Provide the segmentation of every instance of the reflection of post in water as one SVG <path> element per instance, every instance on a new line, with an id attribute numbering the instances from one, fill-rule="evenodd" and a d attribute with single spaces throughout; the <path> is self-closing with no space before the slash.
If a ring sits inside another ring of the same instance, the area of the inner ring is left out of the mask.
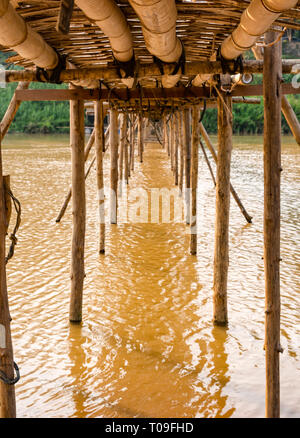
<path id="1" fill-rule="evenodd" d="M 223 391 L 230 380 L 228 360 L 228 355 L 225 349 L 227 338 L 227 328 L 215 326 L 212 330 L 212 339 L 209 344 L 213 366 L 210 375 L 211 380 L 210 387 L 217 386 L 218 388 L 212 395 L 212 402 L 217 401 L 216 406 L 219 408 L 215 414 L 215 417 L 231 417 L 236 409 L 230 406 L 226 412 L 226 405 L 228 396 L 223 394 Z"/>
<path id="2" fill-rule="evenodd" d="M 74 404 L 74 412 L 72 416 L 78 418 L 87 418 L 87 413 L 85 410 L 86 402 L 89 394 L 86 389 L 85 374 L 86 368 L 85 370 L 86 357 L 85 352 L 83 345 L 86 339 L 82 334 L 82 327 L 79 325 L 69 325 L 69 336 L 68 338 L 70 366 L 70 373 L 72 380 L 70 387 L 72 391 L 72 396 Z"/>

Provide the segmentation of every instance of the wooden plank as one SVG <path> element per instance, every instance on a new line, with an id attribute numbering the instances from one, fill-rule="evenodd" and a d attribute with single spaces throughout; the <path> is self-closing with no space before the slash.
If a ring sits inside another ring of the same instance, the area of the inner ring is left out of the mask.
<path id="1" fill-rule="evenodd" d="M 135 100 L 140 100 L 140 97 L 145 100 L 155 100 L 159 99 L 166 100 L 174 98 L 179 99 L 215 98 L 217 96 L 211 95 L 211 88 L 197 87 L 192 87 L 188 88 L 182 87 L 175 87 L 170 89 L 152 88 L 146 88 L 142 89 L 142 93 L 137 89 L 128 91 L 125 89 L 116 89 L 113 94 L 108 90 L 97 90 L 75 89 L 71 90 L 61 89 L 59 90 L 55 89 L 51 90 L 47 89 L 37 90 L 15 90 L 16 101 L 49 101 L 82 100 L 90 101 L 103 100 L 118 100 L 122 101 Z M 248 85 L 246 86 L 238 86 L 232 91 L 232 96 L 263 96 L 263 85 Z M 300 88 L 296 89 L 290 84 L 282 84 L 282 94 L 300 94 Z"/>
<path id="2" fill-rule="evenodd" d="M 57 23 L 56 28 L 57 32 L 61 33 L 65 35 L 69 33 L 70 27 L 70 23 L 72 16 L 74 5 L 74 0 L 61 0 L 60 5 L 60 9 Z"/>

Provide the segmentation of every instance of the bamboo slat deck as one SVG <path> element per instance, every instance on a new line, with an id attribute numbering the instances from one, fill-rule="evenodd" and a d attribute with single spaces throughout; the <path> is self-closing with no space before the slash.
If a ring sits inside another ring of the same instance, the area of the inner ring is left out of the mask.
<path id="1" fill-rule="evenodd" d="M 59 0 L 48 0 L 40 1 L 32 0 L 18 2 L 17 12 L 38 32 L 44 37 L 47 42 L 61 54 L 67 55 L 69 61 L 78 67 L 101 67 L 113 62 L 112 52 L 108 39 L 98 27 L 88 19 L 78 7 L 74 8 L 69 35 L 64 35 L 55 31 L 60 4 Z M 225 0 L 221 1 L 186 1 L 176 1 L 178 14 L 177 21 L 177 34 L 183 43 L 187 61 L 193 61 L 208 60 L 224 40 L 234 29 L 238 25 L 242 13 L 249 4 L 251 0 L 245 1 Z M 126 18 L 133 36 L 133 41 L 135 57 L 142 63 L 152 62 L 152 57 L 146 48 L 140 22 L 133 9 L 126 0 L 117 2 Z M 292 9 L 282 15 L 274 24 L 273 29 L 277 27 L 300 30 L 300 0 L 296 9 Z M 33 66 L 30 62 L 25 60 L 18 55 L 13 55 L 7 61 L 27 68 Z M 148 79 L 144 79 L 141 85 L 146 86 L 153 86 L 154 82 Z M 0 46 L 0 50 L 7 51 L 8 50 Z"/>

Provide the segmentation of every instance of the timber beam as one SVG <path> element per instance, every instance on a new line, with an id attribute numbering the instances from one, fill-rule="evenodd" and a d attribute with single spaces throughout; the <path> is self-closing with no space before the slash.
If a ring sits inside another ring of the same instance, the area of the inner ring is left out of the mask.
<path id="1" fill-rule="evenodd" d="M 207 99 L 216 98 L 215 93 L 208 87 L 175 87 L 170 89 L 160 88 L 127 89 L 123 88 L 111 90 L 102 89 L 51 89 L 25 90 L 20 89 L 15 91 L 16 101 L 54 101 L 77 100 L 95 101 L 99 100 L 106 101 L 121 101 L 130 104 L 135 103 L 139 106 L 142 100 L 147 102 L 159 99 L 168 101 L 169 99 L 190 100 L 202 98 Z M 241 85 L 235 87 L 230 95 L 235 97 L 258 96 L 263 95 L 263 85 Z M 282 94 L 300 94 L 300 88 L 294 88 L 291 83 L 282 84 Z"/>

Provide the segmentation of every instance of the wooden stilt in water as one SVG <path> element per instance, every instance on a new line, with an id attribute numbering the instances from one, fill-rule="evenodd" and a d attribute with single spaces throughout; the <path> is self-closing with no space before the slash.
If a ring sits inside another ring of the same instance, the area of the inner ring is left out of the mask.
<path id="1" fill-rule="evenodd" d="M 111 224 L 117 224 L 117 208 L 118 200 L 117 202 L 118 188 L 118 113 L 116 109 L 111 109 L 110 114 L 110 220 Z"/>
<path id="2" fill-rule="evenodd" d="M 140 163 L 144 162 L 143 161 L 143 151 L 144 147 L 143 142 L 143 118 L 141 113 L 139 113 L 138 116 L 138 150 Z"/>
<path id="3" fill-rule="evenodd" d="M 171 169 L 174 173 L 174 157 L 175 139 L 175 114 L 173 113 L 171 117 L 170 126 L 171 135 L 170 138 L 170 153 L 171 165 Z"/>
<path id="4" fill-rule="evenodd" d="M 191 124 L 190 109 L 184 109 L 184 122 L 183 126 L 184 134 L 184 143 L 183 145 L 184 149 L 185 183 L 185 194 L 186 216 L 186 222 L 189 226 L 190 222 L 191 207 L 190 203 L 191 193 L 190 195 L 191 171 Z"/>
<path id="5" fill-rule="evenodd" d="M 179 111 L 179 120 L 178 118 L 179 126 L 179 147 L 180 157 L 179 178 L 179 184 L 180 196 L 182 196 L 183 188 L 184 168 L 184 134 L 183 125 L 184 121 L 183 116 L 183 111 Z"/>
<path id="6" fill-rule="evenodd" d="M 72 189 L 70 186 L 70 188 L 64 202 L 62 207 L 56 219 L 56 222 L 59 223 L 63 217 L 70 201 L 72 196 Z M 90 137 L 86 146 L 84 154 L 85 158 L 85 162 L 87 160 L 92 147 L 94 144 L 95 136 L 95 132 L 94 129 Z"/>
<path id="7" fill-rule="evenodd" d="M 263 83 L 264 93 L 264 208 L 264 255 L 265 277 L 265 342 L 266 364 L 266 417 L 275 418 L 280 416 L 280 383 L 279 354 L 282 350 L 280 346 L 280 193 L 281 167 L 281 87 L 282 77 L 281 54 L 281 45 L 277 43 L 265 48 L 264 55 L 264 79 Z M 264 38 L 267 45 L 276 40 L 277 34 L 269 31 Z"/>
<path id="8" fill-rule="evenodd" d="M 130 175 L 130 165 L 129 160 L 128 141 L 128 124 L 129 126 L 128 120 L 128 116 L 125 112 L 124 116 L 125 120 L 125 129 L 124 148 L 124 178 L 125 184 L 128 184 Z"/>
<path id="9" fill-rule="evenodd" d="M 178 186 L 178 174 L 179 166 L 178 162 L 179 144 L 179 112 L 177 111 L 174 116 L 174 134 L 175 132 L 174 139 L 174 172 L 175 186 Z"/>
<path id="10" fill-rule="evenodd" d="M 202 151 L 210 173 L 215 187 L 216 187 L 216 182 L 212 167 L 211 166 L 210 162 L 207 155 L 203 144 L 201 140 L 200 141 L 200 146 Z"/>
<path id="11" fill-rule="evenodd" d="M 7 225 L 7 221 L 5 204 L 4 183 L 2 168 L 1 135 L 0 136 L 0 374 L 0 418 L 16 418 L 15 386 L 7 384 L 2 380 L 1 375 L 5 376 L 10 380 L 14 380 L 14 370 L 13 349 L 11 336 L 10 321 L 11 321 L 9 309 L 7 290 L 6 273 L 5 250 L 5 240 Z"/>
<path id="12" fill-rule="evenodd" d="M 119 160 L 118 158 L 119 170 L 118 177 L 119 181 L 119 185 L 118 196 L 121 197 L 122 195 L 123 176 L 124 164 L 124 152 L 126 137 L 127 125 L 126 116 L 124 112 L 122 115 L 121 113 L 121 123 L 119 141 Z"/>
<path id="13" fill-rule="evenodd" d="M 130 120 L 131 120 L 130 127 L 130 168 L 131 172 L 134 172 L 134 168 L 135 150 L 135 126 L 136 120 L 134 114 L 132 114 Z"/>
<path id="14" fill-rule="evenodd" d="M 100 100 L 94 103 L 95 109 L 94 113 L 95 133 L 95 149 L 96 153 L 97 175 L 97 188 L 98 194 L 99 216 L 99 254 L 105 254 L 105 212 L 104 207 L 105 203 L 104 194 L 104 186 L 103 163 L 103 153 L 105 143 L 104 128 L 104 119 L 103 104 Z"/>
<path id="15" fill-rule="evenodd" d="M 73 220 L 72 241 L 71 264 L 71 289 L 70 312 L 70 322 L 80 322 L 82 319 L 82 301 L 84 277 L 85 277 L 84 268 L 85 223 L 86 213 L 85 186 L 84 132 L 84 100 L 70 101 L 70 128 L 71 150 L 72 172 L 72 208 Z"/>
<path id="16" fill-rule="evenodd" d="M 227 284 L 229 261 L 229 223 L 230 201 L 230 173 L 232 146 L 232 115 L 228 112 L 232 110 L 232 98 L 224 93 L 222 94 L 223 100 L 218 97 L 218 146 L 216 189 L 216 209 L 215 232 L 214 269 L 214 280 L 213 284 L 214 292 L 213 302 L 214 324 L 224 326 L 228 324 L 227 307 Z"/>
<path id="17" fill-rule="evenodd" d="M 198 105 L 193 107 L 192 116 L 192 134 L 191 157 L 191 219 L 190 217 L 191 227 L 190 252 L 193 256 L 197 254 L 197 200 L 198 178 L 198 156 L 199 134 L 199 120 L 200 110 Z"/>
<path id="18" fill-rule="evenodd" d="M 217 162 L 217 154 L 206 130 L 202 123 L 200 123 L 200 131 L 211 154 L 215 162 L 216 164 Z M 248 223 L 252 223 L 252 218 L 247 212 L 241 201 L 232 184 L 230 184 L 230 190 L 233 197 L 241 211 L 243 215 Z"/>

